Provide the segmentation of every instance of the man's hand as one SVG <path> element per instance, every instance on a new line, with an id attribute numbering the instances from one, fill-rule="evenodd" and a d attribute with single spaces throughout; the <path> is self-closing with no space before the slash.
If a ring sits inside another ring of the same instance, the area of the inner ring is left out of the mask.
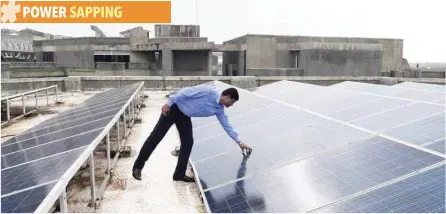
<path id="1" fill-rule="evenodd" d="M 166 104 L 162 107 L 161 111 L 162 109 L 162 113 L 165 117 L 166 116 L 169 110 L 169 106 Z"/>
<path id="2" fill-rule="evenodd" d="M 252 152 L 252 148 L 251 148 L 246 144 L 240 142 L 239 145 L 242 151 L 242 154 L 246 154 L 244 153 L 245 149 L 248 155 L 249 154 Z"/>

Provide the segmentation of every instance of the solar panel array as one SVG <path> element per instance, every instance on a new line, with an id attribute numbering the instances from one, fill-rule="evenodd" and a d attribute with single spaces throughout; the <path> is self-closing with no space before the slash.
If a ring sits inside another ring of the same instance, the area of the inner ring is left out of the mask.
<path id="1" fill-rule="evenodd" d="M 20 212 L 18 213 L 33 212 L 44 203 L 53 204 L 60 194 L 68 182 L 83 163 L 94 148 L 94 143 L 103 138 L 125 108 L 141 87 L 143 83 L 140 82 L 98 94 L 72 109 L 61 113 L 50 119 L 6 141 L 1 143 L 1 196 L 1 213 Z M 56 194 L 56 198 L 52 201 L 48 197 Z"/>
<path id="2" fill-rule="evenodd" d="M 355 195 L 363 195 L 382 194 L 382 191 L 374 192 L 377 187 L 388 188 L 401 182 L 416 181 L 418 171 L 435 172 L 445 166 L 445 157 L 440 153 L 415 143 L 408 143 L 403 140 L 383 134 L 382 130 L 392 129 L 395 122 L 391 120 L 379 125 L 379 120 L 367 120 L 369 113 L 378 115 L 393 107 L 408 106 L 418 118 L 424 116 L 444 126 L 435 115 L 444 115 L 444 106 L 402 99 L 397 99 L 324 87 L 303 84 L 296 87 L 282 82 L 261 87 L 255 93 L 239 89 L 240 100 L 232 107 L 225 110 L 231 123 L 239 133 L 242 140 L 252 146 L 254 150 L 250 156 L 243 156 L 239 148 L 227 135 L 214 117 L 204 118 L 193 118 L 195 143 L 191 156 L 191 161 L 198 176 L 208 211 L 213 212 L 310 212 L 340 203 Z M 420 210 L 437 211 L 444 211 L 444 203 L 429 204 L 433 207 L 424 206 L 420 201 Z M 353 211 L 373 205 L 377 201 L 370 200 L 348 210 Z M 222 90 L 232 86 L 219 82 L 214 82 L 215 88 Z M 354 111 L 357 116 L 349 119 L 348 114 L 340 115 L 348 109 Z M 418 119 L 412 116 L 406 121 L 403 116 L 398 120 L 399 124 Z M 429 195 L 441 201 L 441 192 L 444 188 L 439 192 Z M 389 210 L 396 209 L 391 203 L 389 198 Z M 348 122 L 361 118 L 356 123 Z M 379 107 L 383 103 L 390 107 Z M 422 107 L 425 113 L 418 112 Z M 364 127 L 358 126 L 363 123 Z"/>

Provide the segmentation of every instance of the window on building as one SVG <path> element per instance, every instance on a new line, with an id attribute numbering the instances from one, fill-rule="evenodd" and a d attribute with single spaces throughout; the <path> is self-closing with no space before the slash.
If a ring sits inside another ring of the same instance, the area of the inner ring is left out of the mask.
<path id="1" fill-rule="evenodd" d="M 42 62 L 55 62 L 54 56 L 54 52 L 43 52 L 42 55 Z"/>

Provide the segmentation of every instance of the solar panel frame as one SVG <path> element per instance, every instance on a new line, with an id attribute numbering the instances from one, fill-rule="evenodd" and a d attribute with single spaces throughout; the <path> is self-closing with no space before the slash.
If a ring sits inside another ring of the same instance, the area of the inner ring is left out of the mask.
<path id="1" fill-rule="evenodd" d="M 76 149 L 84 151 L 80 154 L 71 166 L 66 169 L 65 170 L 60 178 L 58 178 L 52 189 L 48 193 L 44 199 L 34 211 L 37 212 L 47 212 L 65 189 L 65 188 L 69 181 L 92 153 L 96 147 L 108 133 L 122 115 L 126 109 L 130 104 L 141 92 L 144 86 L 144 82 L 140 82 L 126 86 L 126 88 L 131 88 L 128 90 L 133 90 L 133 93 L 128 94 L 127 102 L 125 102 L 121 109 L 112 117 L 110 117 L 109 123 L 104 126 L 102 130 L 93 140 L 90 144 L 84 146 Z M 14 195 L 14 191 L 10 193 L 5 195 L 2 194 L 2 198 L 7 196 Z M 36 162 L 34 161 L 29 162 L 17 165 L 18 166 L 29 163 Z M 43 160 L 51 157 L 50 155 L 43 159 Z M 22 190 L 15 190 L 20 193 Z"/>

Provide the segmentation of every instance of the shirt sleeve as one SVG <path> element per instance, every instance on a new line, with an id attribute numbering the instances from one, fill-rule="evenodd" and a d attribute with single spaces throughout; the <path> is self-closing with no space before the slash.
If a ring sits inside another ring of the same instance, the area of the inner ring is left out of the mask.
<path id="1" fill-rule="evenodd" d="M 216 115 L 221 125 L 228 135 L 237 143 L 241 142 L 240 141 L 238 135 L 238 134 L 233 128 L 229 122 L 227 116 L 224 112 L 225 111 L 221 111 Z"/>
<path id="2" fill-rule="evenodd" d="M 202 97 L 206 95 L 211 92 L 211 89 L 205 86 L 200 85 L 198 86 L 197 86 L 185 88 L 176 92 L 176 93 L 170 95 L 167 101 L 167 104 L 170 108 L 174 103 L 179 102 L 180 102 L 185 99 L 190 98 L 197 98 Z"/>

